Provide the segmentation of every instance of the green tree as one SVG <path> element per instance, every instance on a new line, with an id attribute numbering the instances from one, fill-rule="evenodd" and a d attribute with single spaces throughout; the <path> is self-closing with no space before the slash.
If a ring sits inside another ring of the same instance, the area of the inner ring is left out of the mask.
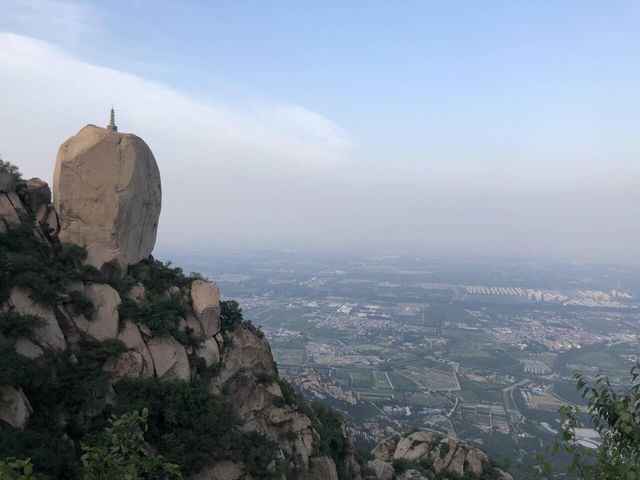
<path id="1" fill-rule="evenodd" d="M 596 377 L 595 382 L 591 383 L 580 373 L 575 375 L 577 389 L 587 402 L 587 413 L 593 426 L 601 435 L 602 442 L 598 450 L 591 450 L 579 444 L 575 430 L 583 426 L 580 418 L 583 413 L 578 406 L 563 406 L 559 411 L 562 428 L 558 440 L 552 450 L 555 455 L 560 449 L 569 454 L 571 460 L 567 472 L 575 477 L 587 480 L 615 480 L 619 479 L 640 480 L 640 362 L 631 369 L 631 383 L 625 390 L 620 391 L 613 387 L 607 377 L 601 374 Z M 547 462 L 541 464 L 541 472 L 548 478 L 557 478 L 558 476 Z"/>
<path id="2" fill-rule="evenodd" d="M 145 440 L 144 435 L 148 427 L 148 410 L 144 409 L 141 415 L 136 411 L 118 416 L 114 416 L 109 420 L 110 426 L 105 429 L 106 438 L 104 442 L 96 445 L 83 444 L 82 448 L 84 453 L 81 458 L 83 466 L 83 480 L 119 480 L 123 479 L 132 480 L 177 480 L 183 478 L 178 466 L 167 461 L 162 456 L 155 454 Z"/>
<path id="3" fill-rule="evenodd" d="M 37 477 L 33 471 L 33 466 L 30 459 L 20 460 L 13 458 L 8 458 L 0 462 L 0 480 L 37 480 Z"/>

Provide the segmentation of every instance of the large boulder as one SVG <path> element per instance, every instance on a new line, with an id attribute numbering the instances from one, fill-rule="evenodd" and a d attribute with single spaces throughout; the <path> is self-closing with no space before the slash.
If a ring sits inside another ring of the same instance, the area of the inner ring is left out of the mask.
<path id="1" fill-rule="evenodd" d="M 213 283 L 197 280 L 191 284 L 191 297 L 193 308 L 201 324 L 205 337 L 210 337 L 216 334 L 220 331 L 220 299 L 218 287 Z"/>
<path id="2" fill-rule="evenodd" d="M 243 325 L 238 325 L 230 335 L 231 348 L 225 347 L 223 354 L 223 368 L 220 374 L 215 380 L 220 384 L 222 384 L 243 370 L 249 371 L 256 375 L 265 375 L 267 376 L 275 374 L 275 366 L 269 343 L 264 335 L 259 335 L 253 328 Z"/>
<path id="3" fill-rule="evenodd" d="M 144 141 L 135 135 L 118 133 L 114 130 L 88 125 L 60 146 L 58 153 L 53 180 L 54 201 L 61 228 L 59 235 L 62 241 L 72 242 L 86 247 L 88 255 L 86 262 L 114 276 L 123 275 L 127 266 L 137 263 L 150 255 L 155 244 L 161 204 L 161 185 L 158 167 L 151 151 Z"/>
<path id="4" fill-rule="evenodd" d="M 394 468 L 391 463 L 377 459 L 373 459 L 368 462 L 367 467 L 374 472 L 376 480 L 392 480 L 395 474 Z"/>
<path id="5" fill-rule="evenodd" d="M 107 284 L 92 283 L 84 287 L 84 295 L 94 304 L 94 311 L 90 319 L 87 319 L 83 316 L 74 317 L 74 321 L 79 330 L 85 333 L 90 337 L 99 341 L 114 339 L 118 336 L 118 328 L 119 318 L 118 307 L 121 303 L 121 299 L 117 291 Z"/>
<path id="6" fill-rule="evenodd" d="M 105 363 L 103 370 L 108 373 L 110 378 L 116 382 L 126 378 L 133 379 L 141 379 L 145 370 L 145 363 L 141 354 L 136 351 L 127 351 L 120 354 L 119 356 L 111 358 Z"/>
<path id="7" fill-rule="evenodd" d="M 467 452 L 465 448 L 457 448 L 450 461 L 447 467 L 447 471 L 460 477 L 464 476 L 465 470 L 465 459 Z"/>
<path id="8" fill-rule="evenodd" d="M 142 363 L 140 366 L 139 376 L 146 378 L 154 376 L 154 369 L 153 360 L 148 348 L 143 339 L 138 326 L 130 321 L 126 321 L 117 338 L 130 350 L 138 353 Z M 122 360 L 125 362 L 130 361 L 132 357 L 128 357 L 130 358 Z"/>
<path id="9" fill-rule="evenodd" d="M 41 206 L 45 206 L 51 203 L 51 190 L 48 184 L 44 181 L 38 178 L 33 178 L 26 181 L 26 186 L 28 194 L 28 201 L 31 211 L 37 213 Z"/>
<path id="10" fill-rule="evenodd" d="M 15 344 L 15 349 L 17 353 L 26 357 L 33 359 L 41 357 L 44 353 L 43 349 L 29 339 L 25 337 L 17 337 Z"/>
<path id="11" fill-rule="evenodd" d="M 10 302 L 17 312 L 24 315 L 29 314 L 38 316 L 45 320 L 45 324 L 35 330 L 33 340 L 40 346 L 60 350 L 66 349 L 67 345 L 65 338 L 52 308 L 35 302 L 30 296 L 31 292 L 27 289 L 19 287 L 14 287 L 10 293 Z"/>
<path id="12" fill-rule="evenodd" d="M 20 215 L 24 210 L 22 203 L 17 195 L 13 192 L 11 193 L 0 193 L 0 224 L 3 232 L 6 226 L 14 225 L 20 223 Z"/>
<path id="13" fill-rule="evenodd" d="M 190 368 L 188 358 L 184 347 L 169 334 L 165 334 L 159 336 L 153 337 L 146 342 L 151 355 L 157 377 L 163 380 L 172 380 L 177 379 L 190 381 Z"/>
<path id="14" fill-rule="evenodd" d="M 10 425 L 15 428 L 23 428 L 33 411 L 31 406 L 27 398 L 21 389 L 8 385 L 0 386 L 0 420 Z"/>
<path id="15" fill-rule="evenodd" d="M 465 460 L 468 469 L 472 473 L 476 475 L 480 475 L 483 471 L 484 467 L 488 462 L 488 457 L 481 451 L 477 449 L 470 449 L 467 453 Z"/>
<path id="16" fill-rule="evenodd" d="M 371 452 L 374 458 L 386 462 L 392 461 L 398 442 L 398 438 L 394 436 L 385 439 L 379 442 L 377 446 Z"/>
<path id="17" fill-rule="evenodd" d="M 457 441 L 449 438 L 444 438 L 429 454 L 433 463 L 433 468 L 438 473 L 447 469 L 456 451 Z"/>
<path id="18" fill-rule="evenodd" d="M 217 365 L 220 361 L 220 352 L 219 347 L 217 341 L 214 337 L 206 338 L 201 347 L 196 350 L 196 356 L 203 359 L 206 367 Z"/>
<path id="19" fill-rule="evenodd" d="M 402 458 L 411 461 L 415 461 L 427 454 L 431 448 L 431 442 L 433 438 L 429 433 L 422 431 L 416 431 L 407 436 L 402 438 L 398 443 L 393 457 L 396 459 Z"/>
<path id="20" fill-rule="evenodd" d="M 329 456 L 317 456 L 309 458 L 309 471 L 308 480 L 339 480 L 334 461 Z"/>

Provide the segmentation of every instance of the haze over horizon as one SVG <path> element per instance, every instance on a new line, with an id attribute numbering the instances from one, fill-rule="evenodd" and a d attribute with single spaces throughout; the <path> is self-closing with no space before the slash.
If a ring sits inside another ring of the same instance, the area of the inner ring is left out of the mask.
<path id="1" fill-rule="evenodd" d="M 139 134 L 153 150 L 163 177 L 163 202 L 158 247 L 189 244 L 231 247 L 380 249 L 399 252 L 434 251 L 629 260 L 639 260 L 640 148 L 640 5 L 639 1 L 514 4 L 509 2 L 439 4 L 434 2 L 324 4 L 304 8 L 295 2 L 234 2 L 186 6 L 177 2 L 117 1 L 104 10 L 100 3 L 44 0 L 0 0 L 0 83 L 3 117 L 0 133 L 0 155 L 19 166 L 26 177 L 39 176 L 50 182 L 58 146 L 87 123 L 106 125 L 110 106 L 115 105 L 119 130 Z"/>

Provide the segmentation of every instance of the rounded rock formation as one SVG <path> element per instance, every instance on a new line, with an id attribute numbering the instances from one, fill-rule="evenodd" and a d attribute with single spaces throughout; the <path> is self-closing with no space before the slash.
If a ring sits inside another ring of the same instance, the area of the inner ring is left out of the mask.
<path id="1" fill-rule="evenodd" d="M 129 265 L 135 264 L 149 256 L 155 244 L 161 204 L 161 188 L 160 175 L 154 156 L 145 142 L 135 135 L 119 133 L 115 130 L 88 125 L 59 147 L 54 175 L 53 188 L 55 206 L 59 219 L 61 240 L 84 246 L 87 250 L 87 263 L 115 277 L 123 275 Z"/>

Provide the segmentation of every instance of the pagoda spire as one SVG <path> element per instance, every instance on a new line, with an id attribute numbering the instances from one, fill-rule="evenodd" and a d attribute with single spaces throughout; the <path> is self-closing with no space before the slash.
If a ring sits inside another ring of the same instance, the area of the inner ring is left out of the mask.
<path id="1" fill-rule="evenodd" d="M 115 124 L 115 112 L 113 108 L 113 106 L 110 111 L 110 122 L 108 126 L 107 125 L 107 129 L 112 130 L 117 132 L 117 127 Z"/>

